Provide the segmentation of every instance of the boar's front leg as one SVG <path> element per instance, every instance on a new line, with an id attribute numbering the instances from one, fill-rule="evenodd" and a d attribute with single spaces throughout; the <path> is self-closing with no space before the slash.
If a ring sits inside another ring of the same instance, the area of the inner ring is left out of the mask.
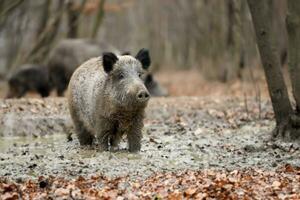
<path id="1" fill-rule="evenodd" d="M 142 131 L 143 126 L 143 122 L 142 118 L 140 118 L 133 121 L 132 125 L 128 131 L 127 135 L 129 150 L 131 152 L 135 152 L 140 151 L 141 147 Z"/>
<path id="2" fill-rule="evenodd" d="M 119 147 L 118 146 L 122 138 L 122 134 L 123 134 L 121 130 L 116 129 L 111 138 L 110 139 L 110 151 L 115 151 L 119 149 Z"/>

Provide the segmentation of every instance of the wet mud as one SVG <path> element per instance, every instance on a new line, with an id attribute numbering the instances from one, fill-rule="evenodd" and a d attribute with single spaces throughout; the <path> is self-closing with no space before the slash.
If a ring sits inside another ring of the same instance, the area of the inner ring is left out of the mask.
<path id="1" fill-rule="evenodd" d="M 100 152 L 96 144 L 91 147 L 80 147 L 75 134 L 68 137 L 73 131 L 73 127 L 64 98 L 29 99 L 13 100 L 0 100 L 0 111 L 0 177 L 5 177 L 19 181 L 29 178 L 36 178 L 40 176 L 63 176 L 67 178 L 97 174 L 102 174 L 110 177 L 127 176 L 134 179 L 145 178 L 155 172 L 170 171 L 178 171 L 186 169 L 221 169 L 230 170 L 248 168 L 257 168 L 269 170 L 274 170 L 283 165 L 289 164 L 300 166 L 300 153 L 298 144 L 270 140 L 270 133 L 275 125 L 270 102 L 266 100 L 258 102 L 253 99 L 246 100 L 237 98 L 168 97 L 170 98 L 152 98 L 146 112 L 144 135 L 141 152 L 134 154 L 127 152 L 125 140 L 121 143 L 121 149 L 116 152 Z"/>

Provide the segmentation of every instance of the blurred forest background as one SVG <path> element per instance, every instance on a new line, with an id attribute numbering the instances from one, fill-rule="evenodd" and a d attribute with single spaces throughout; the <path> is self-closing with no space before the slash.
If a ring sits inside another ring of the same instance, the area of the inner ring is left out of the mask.
<path id="1" fill-rule="evenodd" d="M 216 80 L 220 82 L 228 82 L 239 79 L 250 80 L 254 83 L 253 73 L 259 64 L 254 32 L 248 6 L 246 0 L 163 0 L 38 0 L 0 0 L 0 74 L 3 79 L 14 69 L 27 62 L 45 63 L 50 51 L 57 42 L 65 38 L 89 38 L 100 44 L 109 44 L 121 51 L 129 51 L 134 54 L 142 47 L 149 48 L 152 59 L 152 70 L 159 75 L 159 71 L 170 71 L 174 72 L 187 69 L 196 70 L 207 80 Z M 281 38 L 277 41 L 283 65 L 286 59 L 287 40 L 285 27 L 286 1 L 282 0 L 273 0 L 274 9 L 273 24 L 274 32 Z M 243 71 L 247 71 L 248 75 L 243 75 Z M 163 84 L 168 82 L 162 80 Z"/>

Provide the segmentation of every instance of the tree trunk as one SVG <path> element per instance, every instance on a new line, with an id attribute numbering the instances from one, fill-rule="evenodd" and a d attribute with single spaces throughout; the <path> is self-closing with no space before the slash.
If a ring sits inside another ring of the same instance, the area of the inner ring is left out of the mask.
<path id="1" fill-rule="evenodd" d="M 276 120 L 276 127 L 274 131 L 274 137 L 280 134 L 284 136 L 285 132 L 291 132 L 290 120 L 293 110 L 289 99 L 287 90 L 281 69 L 281 65 L 278 51 L 274 42 L 274 34 L 272 31 L 272 26 L 270 16 L 271 16 L 270 3 L 273 1 L 266 1 L 248 0 L 248 2 L 256 35 L 257 43 L 266 78 L 274 112 Z"/>
<path id="2" fill-rule="evenodd" d="M 79 19 L 86 2 L 86 0 L 82 0 L 81 4 L 79 8 L 76 8 L 75 5 L 74 1 L 72 1 L 68 2 L 67 6 L 68 24 L 68 30 L 67 37 L 70 38 L 77 38 L 78 36 L 78 25 Z"/>
<path id="3" fill-rule="evenodd" d="M 93 39 L 95 39 L 96 35 L 97 37 L 98 30 L 102 22 L 104 15 L 104 10 L 105 0 L 100 0 L 98 8 L 98 12 L 93 26 L 91 37 Z"/>
<path id="4" fill-rule="evenodd" d="M 37 30 L 37 37 L 39 37 L 39 35 L 43 32 L 44 32 L 45 29 L 49 18 L 49 10 L 51 5 L 51 1 L 50 0 L 46 0 L 43 6 L 42 11 L 41 18 L 39 20 L 39 24 Z"/>
<path id="5" fill-rule="evenodd" d="M 276 40 L 278 48 L 280 54 L 280 58 L 282 67 L 287 63 L 287 56 L 288 46 L 286 25 L 285 21 L 287 10 L 287 3 L 286 1 L 278 0 L 271 0 L 273 1 L 272 10 L 273 8 L 272 21 L 273 31 L 276 37 Z"/>
<path id="6" fill-rule="evenodd" d="M 226 82 L 231 79 L 234 78 L 239 77 L 237 78 L 242 78 L 242 70 L 244 66 L 245 61 L 244 60 L 243 42 L 242 33 L 242 24 L 241 20 L 242 16 L 242 2 L 239 0 L 227 0 L 227 8 L 228 24 L 227 43 L 228 61 L 227 71 L 229 72 L 226 78 Z"/>
<path id="7" fill-rule="evenodd" d="M 257 42 L 266 77 L 277 124 L 272 136 L 280 136 L 293 140 L 300 137 L 300 116 L 299 112 L 300 94 L 300 84 L 296 81 L 300 74 L 300 65 L 299 67 L 300 59 L 299 51 L 300 41 L 300 6 L 296 0 L 288 0 L 288 8 L 287 25 L 289 41 L 289 66 L 293 92 L 296 102 L 297 111 L 293 111 L 291 104 L 289 100 L 287 91 L 280 66 L 280 61 L 276 43 L 274 31 L 272 31 L 272 19 L 271 21 L 272 12 L 270 4 L 273 1 L 264 1 L 248 0 L 248 2 L 256 34 Z"/>
<path id="8" fill-rule="evenodd" d="M 234 4 L 233 0 L 227 0 L 227 9 L 228 25 L 227 42 L 227 46 L 230 47 L 234 45 L 234 41 L 233 37 L 234 33 L 234 12 L 235 12 L 234 8 Z"/>
<path id="9" fill-rule="evenodd" d="M 286 22 L 288 33 L 288 52 L 289 60 L 288 62 L 290 74 L 292 85 L 293 94 L 296 101 L 297 109 L 298 113 L 300 110 L 300 80 L 299 82 L 300 74 L 300 21 L 300 5 L 298 0 L 288 0 L 288 11 L 287 15 Z"/>

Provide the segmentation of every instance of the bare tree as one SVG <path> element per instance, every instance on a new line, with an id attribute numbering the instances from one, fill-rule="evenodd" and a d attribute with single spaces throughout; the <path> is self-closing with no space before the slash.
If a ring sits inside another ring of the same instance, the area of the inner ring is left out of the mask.
<path id="1" fill-rule="evenodd" d="M 285 84 L 281 67 L 279 52 L 275 40 L 275 35 L 272 29 L 271 17 L 272 15 L 272 5 L 273 1 L 264 1 L 248 0 L 248 2 L 256 35 L 257 43 L 266 78 L 275 116 L 276 120 L 276 127 L 273 132 L 273 137 L 281 136 L 285 138 L 293 139 L 298 137 L 300 133 L 299 131 L 300 123 L 299 117 L 300 89 L 300 84 L 297 80 L 300 74 L 299 62 L 300 34 L 299 29 L 300 21 L 300 6 L 298 0 L 288 0 L 288 11 L 287 24 L 289 40 L 289 64 L 293 89 L 293 93 L 296 100 L 296 109 L 293 109 L 288 95 L 287 88 Z"/>
<path id="2" fill-rule="evenodd" d="M 64 16 L 60 19 L 61 23 L 55 38 L 70 37 L 90 37 L 98 41 L 104 41 L 121 50 L 126 50 L 134 52 L 142 46 L 149 48 L 153 57 L 153 68 L 170 67 L 185 69 L 196 67 L 209 71 L 210 78 L 218 78 L 220 71 L 225 65 L 234 76 L 238 63 L 240 46 L 245 46 L 245 58 L 249 60 L 256 58 L 256 54 L 251 23 L 248 17 L 248 8 L 240 9 L 240 3 L 244 5 L 246 1 L 231 0 L 234 12 L 230 19 L 226 18 L 227 12 L 226 1 L 214 0 L 192 0 L 188 1 L 180 0 L 165 1 L 157 0 L 146 1 L 126 0 L 68 0 L 69 4 L 64 11 Z M 40 53 L 48 48 L 39 49 L 46 40 L 51 44 L 48 39 L 55 30 L 47 33 L 48 36 L 41 40 L 40 36 L 44 34 L 50 23 L 60 9 L 55 6 L 64 0 L 55 1 L 47 0 L 36 1 L 32 0 L 0 0 L 0 13 L 5 13 L 5 18 L 0 14 L 0 23 L 6 21 L 0 28 L 0 42 L 5 43 L 5 48 L 1 48 L 0 55 L 0 63 L 13 63 L 4 67 L 0 66 L 0 71 L 8 71 L 3 68 L 17 67 L 24 57 L 34 48 L 33 54 Z M 226 43 L 228 31 L 233 42 L 229 42 L 230 49 Z M 232 20 L 232 28 L 228 27 L 227 20 Z M 240 23 L 243 27 L 243 33 L 239 33 L 240 29 Z M 40 41 L 41 46 L 36 44 Z M 84 7 L 80 8 L 85 3 Z"/>

